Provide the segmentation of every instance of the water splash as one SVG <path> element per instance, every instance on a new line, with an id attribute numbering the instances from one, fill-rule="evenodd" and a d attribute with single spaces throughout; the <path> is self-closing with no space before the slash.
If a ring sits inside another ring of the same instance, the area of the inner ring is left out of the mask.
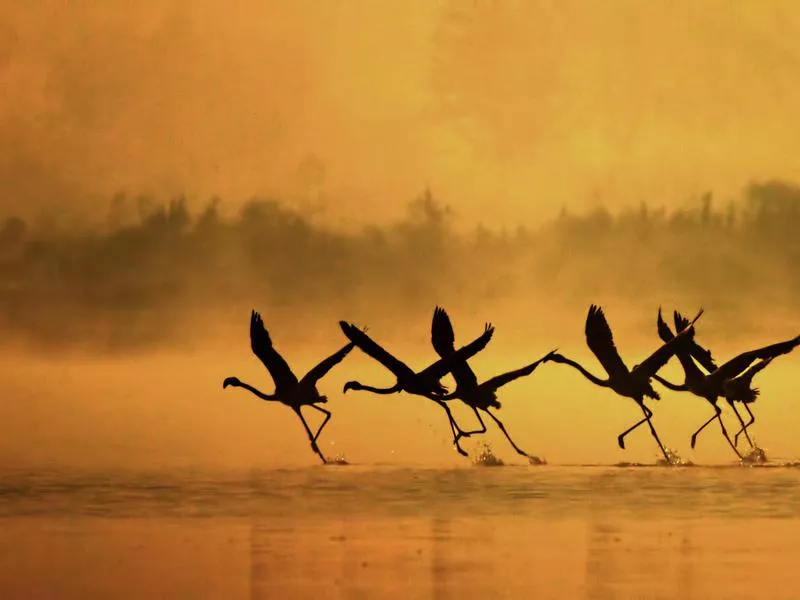
<path id="1" fill-rule="evenodd" d="M 474 466 L 482 466 L 486 467 L 493 466 L 503 466 L 504 462 L 493 453 L 489 444 L 485 442 L 481 442 L 479 452 L 472 460 Z"/>
<path id="2" fill-rule="evenodd" d="M 669 448 L 665 448 L 668 460 L 663 457 L 658 457 L 656 460 L 656 465 L 661 466 L 694 466 L 694 464 L 691 460 L 682 458 L 676 450 Z"/>
<path id="3" fill-rule="evenodd" d="M 545 458 L 536 456 L 534 455 L 529 455 L 528 457 L 528 461 L 530 465 L 538 466 L 547 465 L 547 462 Z"/>
<path id="4" fill-rule="evenodd" d="M 326 464 L 333 465 L 351 465 L 345 458 L 344 453 L 340 453 L 336 455 L 331 459 L 328 460 Z"/>
<path id="5" fill-rule="evenodd" d="M 764 464 L 769 462 L 765 450 L 756 445 L 754 445 L 749 451 L 742 456 L 742 465 L 757 465 Z"/>

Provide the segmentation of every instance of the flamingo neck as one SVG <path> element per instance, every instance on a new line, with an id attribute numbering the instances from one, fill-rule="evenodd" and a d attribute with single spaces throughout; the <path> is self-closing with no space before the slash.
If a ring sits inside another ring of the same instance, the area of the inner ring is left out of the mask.
<path id="1" fill-rule="evenodd" d="M 565 357 L 562 357 L 563 364 L 566 364 L 574 368 L 580 372 L 586 378 L 593 383 L 599 386 L 604 387 L 610 387 L 610 381 L 601 379 L 591 373 L 578 363 L 572 360 Z"/>
<path id="2" fill-rule="evenodd" d="M 379 388 L 366 385 L 362 384 L 359 384 L 360 387 L 358 389 L 371 392 L 377 394 L 381 394 L 386 395 L 395 393 L 400 391 L 398 384 L 389 388 Z"/>
<path id="3" fill-rule="evenodd" d="M 239 382 L 237 386 L 249 391 L 258 397 L 266 401 L 273 401 L 277 400 L 277 395 L 270 395 L 262 392 L 256 388 L 244 382 Z"/>

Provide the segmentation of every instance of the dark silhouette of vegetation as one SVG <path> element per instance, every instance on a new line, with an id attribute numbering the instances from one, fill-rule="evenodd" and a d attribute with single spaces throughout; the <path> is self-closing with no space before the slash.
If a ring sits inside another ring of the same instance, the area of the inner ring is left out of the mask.
<path id="1" fill-rule="evenodd" d="M 719 207 L 710 193 L 682 209 L 668 211 L 646 205 L 614 214 L 602 209 L 580 215 L 564 211 L 557 219 L 535 228 L 521 222 L 516 231 L 494 231 L 482 225 L 471 231 L 459 225 L 456 215 L 428 191 L 410 203 L 404 220 L 355 232 L 343 232 L 274 200 L 252 199 L 234 216 L 224 216 L 220 199 L 213 199 L 199 211 L 191 211 L 185 197 L 162 204 L 146 198 L 114 197 L 106 221 L 92 226 L 65 225 L 58 219 L 25 222 L 11 215 L 0 218 L 0 324 L 3 342 L 24 341 L 56 348 L 76 342 L 105 350 L 141 347 L 204 335 L 220 319 L 238 323 L 254 307 L 270 312 L 270 323 L 280 314 L 309 315 L 334 322 L 349 315 L 367 322 L 413 314 L 420 320 L 436 302 L 485 310 L 487 320 L 498 302 L 550 303 L 582 313 L 590 300 L 604 295 L 654 307 L 682 295 L 683 302 L 731 314 L 768 302 L 773 313 L 794 311 L 800 297 L 800 186 L 772 180 L 748 186 L 741 199 Z"/>

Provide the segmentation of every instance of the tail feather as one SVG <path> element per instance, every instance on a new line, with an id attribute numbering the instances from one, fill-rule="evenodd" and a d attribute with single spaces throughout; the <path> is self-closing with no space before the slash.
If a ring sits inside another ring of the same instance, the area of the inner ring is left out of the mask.
<path id="1" fill-rule="evenodd" d="M 444 386 L 444 385 L 440 383 L 437 383 L 432 386 L 432 391 L 437 394 L 442 395 L 446 395 L 448 392 L 448 388 Z"/>
<path id="2" fill-rule="evenodd" d="M 759 388 L 748 388 L 742 392 L 736 399 L 744 403 L 751 403 L 756 401 L 760 394 Z"/>
<path id="3" fill-rule="evenodd" d="M 660 400 L 661 398 L 659 393 L 650 385 L 648 385 L 649 389 L 645 391 L 644 396 L 649 397 L 655 400 Z"/>

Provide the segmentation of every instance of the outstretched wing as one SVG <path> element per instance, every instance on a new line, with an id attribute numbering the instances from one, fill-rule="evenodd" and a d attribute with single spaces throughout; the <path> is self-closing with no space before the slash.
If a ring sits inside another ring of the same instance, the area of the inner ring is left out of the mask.
<path id="1" fill-rule="evenodd" d="M 454 365 L 466 361 L 484 348 L 489 343 L 495 329 L 488 323 L 483 334 L 468 344 L 458 349 L 452 354 L 437 361 L 426 368 L 419 373 L 420 377 L 433 379 L 437 381 L 451 371 Z"/>
<path id="2" fill-rule="evenodd" d="M 717 366 L 709 349 L 704 348 L 697 343 L 693 338 L 689 345 L 689 353 L 706 371 L 710 373 L 717 370 Z M 688 327 L 689 323 L 688 319 L 683 316 L 676 310 L 674 313 L 674 320 L 676 331 L 680 331 Z"/>
<path id="3" fill-rule="evenodd" d="M 482 386 L 490 389 L 495 390 L 521 377 L 530 375 L 540 364 L 549 360 L 556 351 L 554 350 L 545 356 L 526 366 L 503 374 L 498 375 L 484 382 Z"/>
<path id="4" fill-rule="evenodd" d="M 769 359 L 791 352 L 796 346 L 800 344 L 800 335 L 792 339 L 781 342 L 743 353 L 730 360 L 718 368 L 713 375 L 724 380 L 735 377 L 747 368 L 754 361 L 758 359 Z"/>
<path id="5" fill-rule="evenodd" d="M 691 340 L 694 335 L 694 324 L 703 313 L 702 308 L 698 314 L 691 323 L 690 323 L 669 341 L 665 343 L 635 368 L 636 372 L 647 377 L 651 377 L 661 369 L 676 352 L 680 348 L 681 344 L 685 344 L 687 340 Z"/>
<path id="6" fill-rule="evenodd" d="M 741 381 L 749 387 L 755 375 L 766 367 L 770 364 L 774 357 L 770 357 L 772 358 L 763 359 L 756 363 L 746 370 L 743 374 L 736 378 L 737 381 Z"/>
<path id="7" fill-rule="evenodd" d="M 442 307 L 436 306 L 434 312 L 431 327 L 431 338 L 432 344 L 435 350 L 440 357 L 450 356 L 455 350 L 455 340 L 453 327 L 448 315 Z"/>
<path id="8" fill-rule="evenodd" d="M 750 403 L 755 401 L 760 393 L 759 389 L 751 386 L 753 377 L 771 362 L 773 358 L 767 359 L 763 359 L 754 364 L 738 377 L 722 382 L 723 389 L 725 397 L 729 400 L 738 401 L 745 403 Z"/>
<path id="9" fill-rule="evenodd" d="M 663 319 L 662 314 L 661 307 L 659 307 L 658 314 L 657 323 L 657 327 L 659 338 L 665 343 L 670 341 L 674 336 L 672 331 Z M 686 327 L 680 328 L 677 329 L 680 330 Z"/>
<path id="10" fill-rule="evenodd" d="M 587 315 L 585 330 L 587 344 L 611 378 L 619 378 L 627 376 L 629 372 L 621 358 L 615 345 L 612 333 L 605 317 L 603 310 L 599 306 L 591 305 Z"/>
<path id="11" fill-rule="evenodd" d="M 330 356 L 326 358 L 308 372 L 301 380 L 302 383 L 314 385 L 332 369 L 336 365 L 342 361 L 350 352 L 354 348 L 355 344 L 351 342 L 346 345 Z"/>
<path id="12" fill-rule="evenodd" d="M 339 323 L 342 330 L 349 340 L 358 347 L 365 353 L 382 364 L 398 378 L 412 376 L 414 375 L 413 371 L 405 364 L 390 354 L 368 336 L 365 332 L 354 325 L 341 320 Z"/>
<path id="13" fill-rule="evenodd" d="M 437 306 L 434 311 L 431 328 L 431 339 L 434 349 L 441 358 L 448 358 L 456 352 L 454 343 L 455 339 L 452 324 L 446 312 L 443 308 Z M 451 366 L 451 371 L 458 387 L 463 388 L 474 388 L 478 384 L 476 375 L 469 365 L 467 360 L 453 362 Z"/>
<path id="14" fill-rule="evenodd" d="M 284 359 L 274 348 L 268 332 L 259 313 L 253 310 L 251 314 L 250 330 L 251 348 L 253 352 L 261 361 L 269 372 L 277 388 L 296 385 L 298 380 Z"/>

